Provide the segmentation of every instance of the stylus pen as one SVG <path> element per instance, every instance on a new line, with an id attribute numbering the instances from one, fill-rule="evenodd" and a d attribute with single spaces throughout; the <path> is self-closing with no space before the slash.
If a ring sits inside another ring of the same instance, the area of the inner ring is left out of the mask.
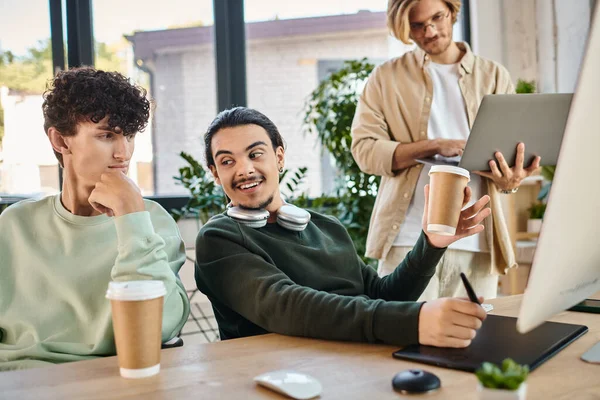
<path id="1" fill-rule="evenodd" d="M 465 274 L 461 272 L 460 275 L 470 300 L 475 303 L 481 305 L 474 291 Z"/>

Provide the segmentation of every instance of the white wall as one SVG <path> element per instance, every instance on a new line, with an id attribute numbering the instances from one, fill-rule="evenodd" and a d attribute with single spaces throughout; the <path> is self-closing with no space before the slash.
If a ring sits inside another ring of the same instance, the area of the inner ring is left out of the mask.
<path id="1" fill-rule="evenodd" d="M 511 73 L 512 78 L 515 83 L 518 79 L 531 80 L 537 79 L 538 62 L 537 49 L 536 51 L 538 33 L 536 27 L 536 0 L 503 0 L 502 4 L 503 18 L 503 33 L 502 37 L 504 48 L 504 64 Z"/>
<path id="2" fill-rule="evenodd" d="M 555 26 L 554 22 L 555 18 L 555 10 L 553 1 L 541 1 L 537 3 L 536 12 L 536 22 L 538 34 L 538 91 L 545 93 L 552 93 L 557 91 L 556 72 L 556 41 L 554 35 Z"/>
<path id="3" fill-rule="evenodd" d="M 37 193 L 42 190 L 41 186 L 39 165 L 56 165 L 57 162 L 43 128 L 43 115 L 41 109 L 43 100 L 41 95 L 29 95 L 9 94 L 8 88 L 1 87 L 1 100 L 4 111 L 5 134 L 3 141 L 3 162 L 0 166 L 0 192 L 13 193 Z"/>
<path id="4" fill-rule="evenodd" d="M 557 35 L 556 39 L 557 43 L 556 65 L 557 71 L 557 92 L 573 92 L 575 88 L 586 47 L 590 24 L 589 23 L 591 17 L 590 2 L 587 0 L 554 0 L 555 4 L 555 10 L 557 31 Z"/>
<path id="5" fill-rule="evenodd" d="M 503 23 L 502 0 L 470 0 L 471 22 L 471 30 L 472 48 L 474 53 L 488 59 L 490 59 L 505 65 L 505 54 L 503 38 Z"/>
<path id="6" fill-rule="evenodd" d="M 585 0 L 470 0 L 473 48 L 476 54 L 503 64 L 510 72 L 514 83 L 518 79 L 537 80 L 538 90 L 542 92 L 574 92 L 585 49 L 590 23 L 591 1 Z"/>

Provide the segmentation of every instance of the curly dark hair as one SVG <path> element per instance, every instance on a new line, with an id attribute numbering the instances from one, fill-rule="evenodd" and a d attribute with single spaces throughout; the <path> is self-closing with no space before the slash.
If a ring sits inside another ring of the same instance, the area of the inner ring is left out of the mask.
<path id="1" fill-rule="evenodd" d="M 81 67 L 59 72 L 49 83 L 43 95 L 44 101 L 42 107 L 44 118 L 44 128 L 47 135 L 49 127 L 53 127 L 63 136 L 74 136 L 77 132 L 77 124 L 86 121 L 97 123 L 108 116 L 108 125 L 112 132 L 129 136 L 145 130 L 148 122 L 150 111 L 150 102 L 146 97 L 146 90 L 129 82 L 127 78 L 117 72 L 108 72 L 89 67 Z M 54 152 L 62 167 L 63 162 L 61 153 Z"/>

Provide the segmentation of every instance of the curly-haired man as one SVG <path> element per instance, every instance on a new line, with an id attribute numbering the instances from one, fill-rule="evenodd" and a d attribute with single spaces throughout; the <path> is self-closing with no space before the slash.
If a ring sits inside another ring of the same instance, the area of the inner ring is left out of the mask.
<path id="1" fill-rule="evenodd" d="M 181 329 L 189 314 L 189 304 L 184 287 L 176 275 L 185 261 L 184 247 L 177 226 L 165 210 L 154 202 L 143 199 L 138 188 L 126 175 L 135 144 L 135 135 L 146 127 L 149 118 L 150 104 L 143 89 L 133 85 L 122 75 L 86 67 L 62 72 L 57 75 L 44 95 L 43 111 L 45 120 L 44 127 L 56 155 L 64 171 L 61 194 L 38 200 L 25 200 L 6 209 L 0 218 L 0 370 L 27 368 L 115 354 L 109 302 L 105 298 L 105 292 L 109 281 L 152 279 L 163 281 L 167 289 L 165 298 L 162 336 L 164 342 L 174 338 Z"/>

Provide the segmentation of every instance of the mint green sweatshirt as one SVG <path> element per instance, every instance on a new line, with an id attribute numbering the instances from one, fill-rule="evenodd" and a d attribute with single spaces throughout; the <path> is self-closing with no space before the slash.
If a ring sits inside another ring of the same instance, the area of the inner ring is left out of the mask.
<path id="1" fill-rule="evenodd" d="M 154 279 L 163 281 L 167 289 L 165 298 L 162 337 L 166 341 L 176 336 L 183 326 L 189 314 L 189 304 L 184 287 L 176 275 L 185 261 L 184 247 L 176 224 L 166 211 L 155 202 L 145 200 L 146 211 L 113 218 L 103 215 L 91 217 L 75 216 L 65 209 L 60 200 L 60 194 L 39 200 L 26 200 L 13 205 L 0 214 L 0 370 L 20 369 L 116 354 L 112 328 L 110 302 L 104 297 L 109 281 L 118 281 Z"/>

